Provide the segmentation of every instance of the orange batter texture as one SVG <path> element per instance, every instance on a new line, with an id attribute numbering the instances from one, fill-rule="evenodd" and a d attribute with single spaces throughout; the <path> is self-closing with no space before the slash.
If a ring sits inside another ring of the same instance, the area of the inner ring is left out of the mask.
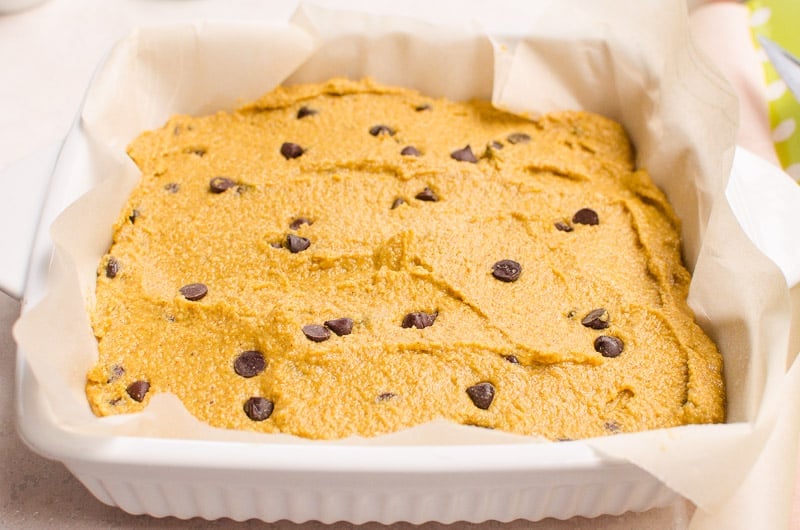
<path id="1" fill-rule="evenodd" d="M 367 81 L 336 79 L 321 84 L 280 87 L 236 111 L 202 117 L 174 116 L 161 129 L 143 133 L 128 149 L 143 175 L 113 227 L 113 243 L 99 265 L 92 325 L 99 344 L 99 362 L 88 372 L 86 390 L 93 411 L 100 416 L 141 411 L 156 392 L 174 392 L 197 418 L 214 426 L 323 439 L 380 435 L 441 418 L 458 423 L 558 439 L 572 439 L 695 423 L 722 422 L 726 415 L 721 356 L 686 304 L 690 276 L 681 261 L 679 223 L 666 199 L 644 171 L 635 169 L 631 144 L 620 124 L 588 112 L 560 112 L 532 120 L 498 110 L 484 101 L 453 102 Z"/>

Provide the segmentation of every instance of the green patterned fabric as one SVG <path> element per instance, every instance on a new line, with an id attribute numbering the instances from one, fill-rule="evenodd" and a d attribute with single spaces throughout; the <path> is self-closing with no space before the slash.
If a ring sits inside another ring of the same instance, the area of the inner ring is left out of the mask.
<path id="1" fill-rule="evenodd" d="M 770 118 L 773 140 L 779 158 L 785 170 L 796 180 L 800 181 L 800 104 L 775 71 L 764 53 L 763 60 L 766 79 Z M 800 0 L 749 0 L 748 5 L 750 12 L 750 25 L 755 35 L 762 35 L 774 41 L 794 55 L 800 57 Z M 759 43 L 754 39 L 755 45 Z"/>

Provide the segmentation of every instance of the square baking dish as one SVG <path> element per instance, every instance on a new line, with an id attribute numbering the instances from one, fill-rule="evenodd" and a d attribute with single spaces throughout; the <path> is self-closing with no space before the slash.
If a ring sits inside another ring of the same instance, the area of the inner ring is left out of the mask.
<path id="1" fill-rule="evenodd" d="M 83 432 L 55 415 L 41 384 L 27 362 L 24 348 L 18 349 L 16 403 L 20 434 L 29 446 L 42 455 L 60 461 L 101 501 L 131 513 L 161 516 L 246 519 L 336 522 L 442 522 L 528 519 L 588 517 L 671 506 L 683 498 L 655 476 L 624 459 L 605 456 L 582 441 L 546 442 L 481 443 L 479 438 L 442 440 L 434 443 L 395 442 L 342 444 L 333 442 L 291 443 L 261 443 L 194 439 L 178 437 L 114 436 Z M 23 314 L 45 297 L 53 271 L 48 269 L 54 250 L 48 227 L 65 208 L 95 184 L 84 176 L 91 173 L 91 158 L 86 156 L 88 141 L 80 118 L 63 145 L 53 172 L 34 247 L 25 291 Z"/>

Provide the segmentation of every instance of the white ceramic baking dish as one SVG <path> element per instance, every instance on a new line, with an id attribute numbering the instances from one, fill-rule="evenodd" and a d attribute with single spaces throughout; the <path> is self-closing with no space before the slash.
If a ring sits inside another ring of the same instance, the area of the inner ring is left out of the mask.
<path id="1" fill-rule="evenodd" d="M 448 440 L 438 444 L 346 445 L 325 442 L 268 444 L 155 437 L 89 435 L 62 423 L 50 408 L 43 389 L 27 363 L 24 348 L 17 355 L 16 403 L 20 434 L 31 448 L 45 456 L 62 462 L 99 500 L 132 513 L 159 516 L 276 520 L 364 523 L 406 521 L 414 523 L 499 520 L 588 517 L 669 506 L 681 502 L 681 497 L 656 477 L 627 461 L 601 455 L 582 442 L 486 444 L 455 444 Z M 81 126 L 77 123 L 61 148 L 37 226 L 23 298 L 23 313 L 36 304 L 46 292 L 52 245 L 48 229 L 57 215 L 90 186 L 81 176 L 86 172 Z"/>

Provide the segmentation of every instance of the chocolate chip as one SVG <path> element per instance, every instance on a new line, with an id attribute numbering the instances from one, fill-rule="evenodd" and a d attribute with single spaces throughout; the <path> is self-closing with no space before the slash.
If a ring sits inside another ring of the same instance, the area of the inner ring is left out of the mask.
<path id="1" fill-rule="evenodd" d="M 496 150 L 500 150 L 503 149 L 504 145 L 501 142 L 497 141 L 492 141 L 489 145 L 490 145 L 490 147 Z"/>
<path id="2" fill-rule="evenodd" d="M 520 277 L 521 271 L 521 266 L 518 262 L 508 259 L 504 259 L 495 263 L 492 268 L 492 274 L 494 278 L 504 282 L 514 282 Z"/>
<path id="3" fill-rule="evenodd" d="M 431 110 L 432 108 L 432 106 L 430 104 L 426 103 L 424 104 L 419 105 L 414 109 L 418 112 L 422 111 Z"/>
<path id="4" fill-rule="evenodd" d="M 232 179 L 222 176 L 218 176 L 211 179 L 209 183 L 210 191 L 213 193 L 221 193 L 237 185 Z"/>
<path id="5" fill-rule="evenodd" d="M 420 151 L 413 146 L 407 146 L 402 149 L 400 154 L 404 156 L 413 156 L 417 157 L 421 156 L 421 155 Z"/>
<path id="6" fill-rule="evenodd" d="M 278 242 L 271 242 L 270 245 L 272 248 L 276 248 L 278 249 L 283 248 L 283 247 L 282 243 Z"/>
<path id="7" fill-rule="evenodd" d="M 143 380 L 139 380 L 134 382 L 127 386 L 126 391 L 129 396 L 134 400 L 138 402 L 142 402 L 146 395 L 149 390 L 150 386 L 149 382 Z"/>
<path id="8" fill-rule="evenodd" d="M 395 209 L 406 202 L 403 198 L 396 198 L 392 203 L 390 209 Z"/>
<path id="9" fill-rule="evenodd" d="M 523 133 L 518 132 L 510 134 L 507 138 L 508 142 L 512 144 L 518 144 L 530 142 L 531 138 L 529 134 Z"/>
<path id="10" fill-rule="evenodd" d="M 581 224 L 586 225 L 599 225 L 599 218 L 597 213 L 593 210 L 589 208 L 582 208 L 575 213 L 572 219 L 573 223 Z"/>
<path id="11" fill-rule="evenodd" d="M 616 421 L 612 420 L 604 423 L 604 427 L 608 432 L 613 433 L 618 433 L 622 430 L 620 426 Z"/>
<path id="12" fill-rule="evenodd" d="M 573 231 L 573 227 L 567 223 L 562 221 L 559 221 L 555 223 L 555 227 L 560 231 L 566 232 L 570 232 Z"/>
<path id="13" fill-rule="evenodd" d="M 598 330 L 609 328 L 609 315 L 605 308 L 598 308 L 591 311 L 581 320 L 581 324 L 586 327 Z"/>
<path id="14" fill-rule="evenodd" d="M 473 403 L 477 407 L 484 410 L 488 409 L 493 401 L 495 394 L 495 388 L 490 382 L 482 382 L 466 388 L 466 392 Z"/>
<path id="15" fill-rule="evenodd" d="M 392 137 L 396 132 L 388 126 L 380 124 L 374 126 L 369 129 L 369 133 L 374 136 L 378 136 L 382 134 L 386 134 Z"/>
<path id="16" fill-rule="evenodd" d="M 131 213 L 128 217 L 129 221 L 133 224 L 135 224 L 136 220 L 142 215 L 138 209 L 133 209 Z"/>
<path id="17" fill-rule="evenodd" d="M 294 159 L 300 157 L 304 152 L 303 148 L 299 145 L 294 143 L 286 142 L 281 145 L 280 152 L 283 155 L 285 159 Z"/>
<path id="18" fill-rule="evenodd" d="M 396 394 L 395 394 L 391 392 L 385 392 L 380 394 L 376 397 L 376 401 L 379 402 L 387 401 L 396 397 Z"/>
<path id="19" fill-rule="evenodd" d="M 206 285 L 201 283 L 191 283 L 193 284 L 188 284 L 180 288 L 180 293 L 188 300 L 193 301 L 197 301 L 205 297 L 208 293 L 208 289 Z"/>
<path id="20" fill-rule="evenodd" d="M 518 359 L 515 355 L 505 355 L 504 358 L 507 361 L 513 364 L 520 364 L 519 360 Z"/>
<path id="21" fill-rule="evenodd" d="M 107 383 L 111 383 L 117 380 L 124 375 L 125 371 L 123 367 L 119 365 L 115 364 L 111 366 L 109 378 L 107 379 Z"/>
<path id="22" fill-rule="evenodd" d="M 310 324 L 312 325 L 307 325 L 302 328 L 303 333 L 308 339 L 314 342 L 322 342 L 330 339 L 331 333 L 325 326 L 316 324 Z"/>
<path id="23" fill-rule="evenodd" d="M 261 351 L 251 350 L 242 352 L 235 360 L 233 365 L 235 373 L 243 377 L 248 378 L 254 377 L 266 369 L 266 361 Z"/>
<path id="24" fill-rule="evenodd" d="M 248 418 L 254 421 L 264 421 L 270 417 L 274 410 L 274 404 L 271 400 L 261 397 L 250 397 L 244 404 L 243 409 Z"/>
<path id="25" fill-rule="evenodd" d="M 455 160 L 464 162 L 477 163 L 478 160 L 473 153 L 469 144 L 462 149 L 456 150 L 450 153 L 451 158 L 455 159 Z"/>
<path id="26" fill-rule="evenodd" d="M 338 336 L 348 335 L 351 334 L 354 322 L 351 318 L 345 317 L 326 321 L 325 320 L 324 325 Z"/>
<path id="27" fill-rule="evenodd" d="M 296 115 L 297 119 L 301 119 L 305 117 L 314 115 L 318 114 L 319 111 L 310 108 L 306 106 L 302 106 L 298 111 Z"/>
<path id="28" fill-rule="evenodd" d="M 602 335 L 596 338 L 594 342 L 594 346 L 595 350 L 605 357 L 612 358 L 619 356 L 623 350 L 623 344 L 621 340 L 615 337 Z"/>
<path id="29" fill-rule="evenodd" d="M 288 234 L 286 238 L 286 247 L 293 253 L 298 253 L 303 251 L 309 248 L 310 244 L 310 240 L 304 237 L 296 236 L 293 234 Z"/>
<path id="30" fill-rule="evenodd" d="M 436 193 L 428 187 L 426 187 L 414 197 L 417 199 L 423 201 L 433 202 L 437 202 L 439 199 Z"/>
<path id="31" fill-rule="evenodd" d="M 105 269 L 105 274 L 107 278 L 115 278 L 118 273 L 120 269 L 120 265 L 117 259 L 113 257 L 109 257 Z"/>
<path id="32" fill-rule="evenodd" d="M 404 328 L 413 328 L 421 329 L 432 326 L 438 315 L 438 313 L 413 312 L 406 315 L 403 319 L 401 326 Z"/>
<path id="33" fill-rule="evenodd" d="M 289 228 L 293 230 L 296 230 L 301 226 L 305 224 L 308 225 L 312 225 L 313 223 L 314 222 L 306 218 L 300 217 L 295 219 L 289 224 Z"/>
<path id="34" fill-rule="evenodd" d="M 177 183 L 172 182 L 164 185 L 164 189 L 170 193 L 176 193 L 180 190 L 180 185 Z"/>

